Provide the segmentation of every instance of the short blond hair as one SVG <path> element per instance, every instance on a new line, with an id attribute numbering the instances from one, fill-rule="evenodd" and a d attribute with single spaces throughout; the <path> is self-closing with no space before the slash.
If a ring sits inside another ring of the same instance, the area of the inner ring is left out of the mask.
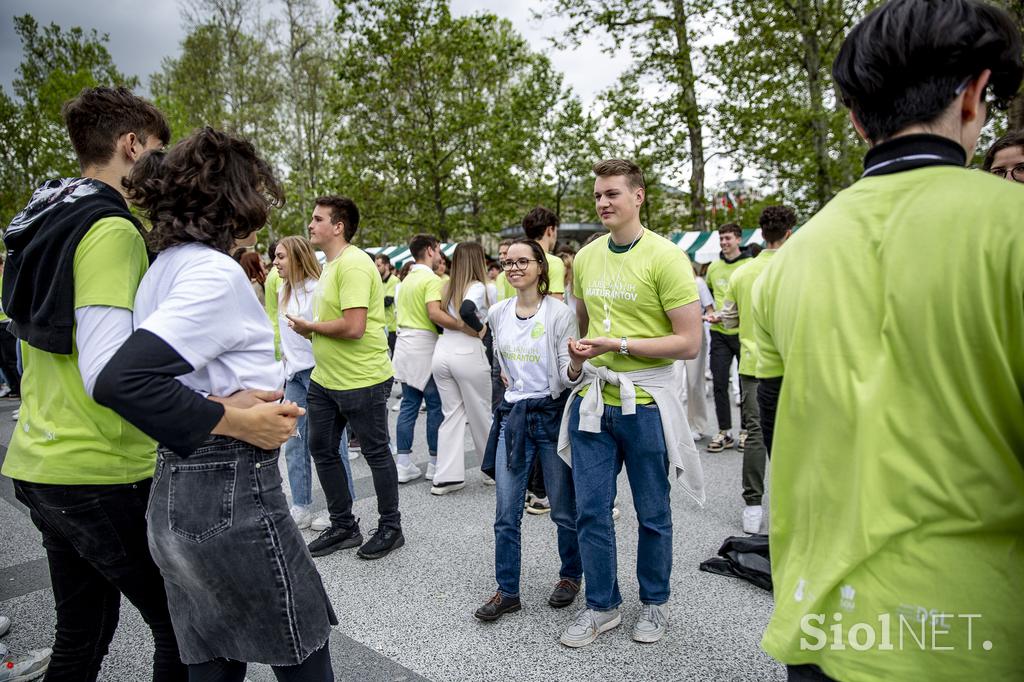
<path id="1" fill-rule="evenodd" d="M 638 165 L 631 161 L 622 159 L 607 159 L 597 162 L 593 167 L 593 171 L 597 177 L 625 176 L 629 184 L 632 189 L 646 189 L 646 186 L 642 170 Z"/>

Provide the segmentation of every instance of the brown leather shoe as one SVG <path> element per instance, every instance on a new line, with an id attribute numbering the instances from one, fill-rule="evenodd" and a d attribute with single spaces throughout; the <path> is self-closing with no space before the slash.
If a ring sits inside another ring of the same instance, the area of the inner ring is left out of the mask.
<path id="1" fill-rule="evenodd" d="M 558 581 L 548 601 L 549 605 L 554 608 L 563 608 L 571 604 L 575 599 L 580 590 L 580 584 L 572 580 L 563 578 Z"/>
<path id="2" fill-rule="evenodd" d="M 474 616 L 483 621 L 495 621 L 505 614 L 521 610 L 521 603 L 519 597 L 505 597 L 498 591 L 487 603 L 475 611 Z"/>

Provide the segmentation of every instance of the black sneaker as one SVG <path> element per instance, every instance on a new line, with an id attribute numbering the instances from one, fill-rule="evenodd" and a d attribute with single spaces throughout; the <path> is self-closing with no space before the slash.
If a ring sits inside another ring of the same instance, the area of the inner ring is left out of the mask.
<path id="1" fill-rule="evenodd" d="M 521 600 L 517 597 L 505 597 L 498 591 L 488 602 L 475 611 L 474 616 L 480 620 L 488 622 L 498 620 L 503 614 L 519 611 L 521 608 Z"/>
<path id="2" fill-rule="evenodd" d="M 332 526 L 321 532 L 319 536 L 308 544 L 308 549 L 313 557 L 326 556 L 336 551 L 360 546 L 364 542 L 357 523 L 348 528 L 341 528 Z"/>
<path id="3" fill-rule="evenodd" d="M 563 608 L 571 604 L 575 599 L 580 589 L 580 584 L 570 579 L 561 578 L 556 585 L 548 601 L 549 605 L 554 608 Z"/>
<path id="4" fill-rule="evenodd" d="M 360 558 L 370 560 L 381 558 L 404 545 L 405 541 L 401 530 L 388 527 L 380 527 L 370 531 L 370 536 L 366 543 L 358 550 L 357 554 Z"/>

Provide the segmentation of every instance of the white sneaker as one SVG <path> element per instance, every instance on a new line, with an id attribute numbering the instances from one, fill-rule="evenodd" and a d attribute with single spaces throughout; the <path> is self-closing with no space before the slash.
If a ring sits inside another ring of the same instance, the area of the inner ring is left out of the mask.
<path id="1" fill-rule="evenodd" d="M 436 470 L 436 464 L 432 461 L 428 461 L 425 477 L 428 480 L 433 480 Z"/>
<path id="2" fill-rule="evenodd" d="M 401 401 L 398 401 L 392 406 L 391 411 L 396 412 L 400 411 L 401 405 Z"/>
<path id="3" fill-rule="evenodd" d="M 17 655 L 5 650 L 0 660 L 0 680 L 15 682 L 25 681 L 37 679 L 47 670 L 52 652 L 50 648 L 29 651 L 24 654 Z"/>
<path id="4" fill-rule="evenodd" d="M 632 637 L 635 641 L 645 643 L 653 643 L 659 641 L 663 636 L 667 628 L 668 622 L 664 607 L 660 605 L 648 604 L 643 604 L 640 615 L 632 631 Z"/>
<path id="5" fill-rule="evenodd" d="M 0 397 L 3 397 L 9 394 L 11 390 L 9 386 L 7 384 L 4 384 L 0 385 Z"/>
<path id="6" fill-rule="evenodd" d="M 325 510 L 311 520 L 310 530 L 320 532 L 330 528 L 332 524 L 331 524 L 329 512 Z"/>
<path id="7" fill-rule="evenodd" d="M 300 530 L 310 528 L 313 518 L 310 505 L 293 505 L 290 509 L 290 515 Z"/>
<path id="8" fill-rule="evenodd" d="M 563 645 L 575 648 L 586 646 L 596 640 L 598 635 L 615 627 L 621 623 L 621 614 L 617 608 L 609 611 L 597 611 L 587 608 L 583 608 L 578 612 L 575 620 L 562 634 L 560 640 Z"/>
<path id="9" fill-rule="evenodd" d="M 763 517 L 763 507 L 760 505 L 751 505 L 744 508 L 742 516 L 742 525 L 744 533 L 755 534 L 759 533 Z"/>
<path id="10" fill-rule="evenodd" d="M 6 616 L 0 615 L 0 637 L 2 637 L 8 633 L 11 627 L 11 622 L 10 618 Z"/>
<path id="11" fill-rule="evenodd" d="M 20 414 L 20 406 L 19 408 L 12 411 L 11 416 L 12 420 L 14 421 L 18 421 Z"/>
<path id="12" fill-rule="evenodd" d="M 695 442 L 702 440 L 705 436 L 700 432 L 696 431 L 692 431 L 691 433 L 692 437 Z"/>
<path id="13" fill-rule="evenodd" d="M 423 472 L 413 463 L 411 462 L 407 465 L 397 464 L 398 480 L 399 483 L 406 483 L 417 479 L 423 475 Z"/>
<path id="14" fill-rule="evenodd" d="M 360 454 L 360 451 L 350 449 L 348 452 L 348 457 L 349 461 L 353 461 L 359 458 Z"/>

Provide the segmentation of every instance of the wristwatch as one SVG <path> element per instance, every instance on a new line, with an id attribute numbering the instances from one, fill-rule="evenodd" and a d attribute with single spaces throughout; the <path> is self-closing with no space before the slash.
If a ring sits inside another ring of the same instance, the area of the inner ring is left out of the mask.
<path id="1" fill-rule="evenodd" d="M 619 353 L 623 355 L 628 356 L 629 354 L 627 342 L 627 337 L 623 336 L 620 342 Z"/>

